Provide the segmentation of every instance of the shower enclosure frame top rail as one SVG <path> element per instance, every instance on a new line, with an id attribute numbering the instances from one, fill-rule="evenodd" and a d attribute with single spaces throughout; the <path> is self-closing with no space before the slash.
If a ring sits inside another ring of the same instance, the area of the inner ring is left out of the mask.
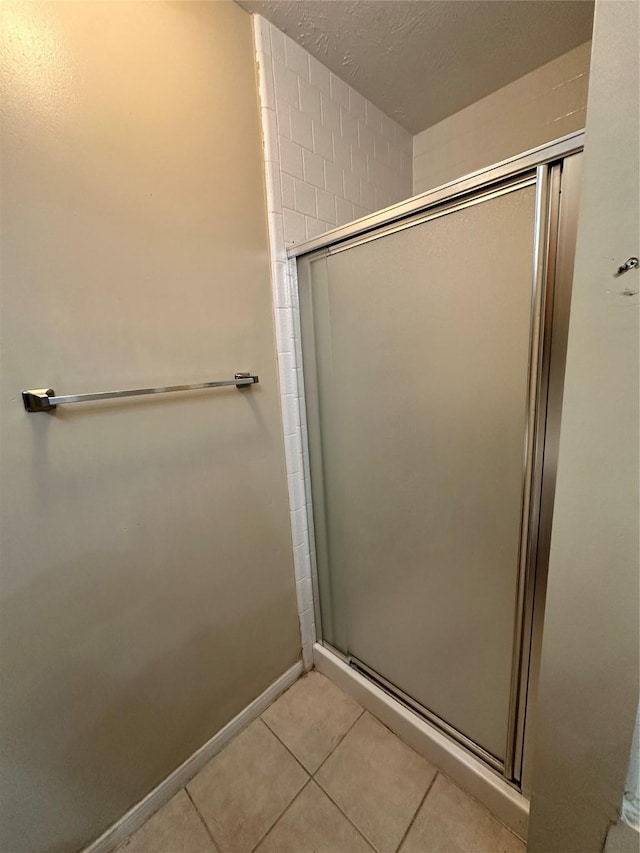
<path id="1" fill-rule="evenodd" d="M 414 216 L 444 202 L 459 200 L 469 193 L 489 185 L 503 181 L 583 150 L 585 131 L 580 131 L 568 135 L 548 144 L 537 147 L 517 156 L 465 176 L 345 225 L 333 229 L 316 238 L 291 246 L 286 253 L 292 259 L 322 249 L 330 250 L 338 245 L 377 230 L 389 223 L 396 223 Z"/>
<path id="2" fill-rule="evenodd" d="M 508 747 L 504 765 L 500 767 L 478 748 L 456 738 L 518 789 L 526 789 L 529 775 L 525 745 L 531 738 L 527 715 L 527 698 L 536 687 L 537 663 L 533 658 L 541 641 L 555 479 L 555 459 L 559 426 L 575 235 L 579 166 L 567 170 L 567 200 L 561 192 L 564 160 L 583 151 L 585 131 L 580 131 L 402 202 L 291 248 L 287 254 L 292 260 L 303 255 L 331 254 L 460 208 L 533 182 L 537 184 L 532 289 L 529 370 L 529 392 L 523 468 L 522 520 L 509 721 Z M 314 604 L 319 640 L 327 645 L 322 635 L 312 503 L 308 502 Z M 562 234 L 560 211 L 563 204 L 572 223 Z M 425 715 L 451 737 L 447 724 Z M 303 426 L 303 443 L 308 443 L 307 428 Z M 305 477 L 310 483 L 310 470 L 305 470 Z M 550 464 L 543 464 L 548 453 Z M 340 651 L 327 647 L 342 657 Z M 552 369 L 557 375 L 550 379 Z"/>

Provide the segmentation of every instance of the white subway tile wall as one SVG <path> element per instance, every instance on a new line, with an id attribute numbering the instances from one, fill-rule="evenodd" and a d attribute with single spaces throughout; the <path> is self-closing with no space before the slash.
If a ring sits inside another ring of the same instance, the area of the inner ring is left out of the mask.
<path id="1" fill-rule="evenodd" d="M 585 127 L 591 44 L 587 42 L 549 62 L 418 134 L 414 138 L 414 194 L 428 191 L 440 185 L 581 129 Z"/>
<path id="2" fill-rule="evenodd" d="M 264 18 L 254 14 L 253 21 L 259 81 L 276 333 L 297 595 L 305 667 L 311 668 L 315 633 L 311 573 L 311 519 L 309 511 L 308 454 L 306 437 L 295 263 L 287 261 L 286 248 L 412 196 L 413 137 Z"/>
<path id="3" fill-rule="evenodd" d="M 264 140 L 265 161 L 279 165 L 267 177 L 268 182 L 280 183 L 271 196 L 281 199 L 286 246 L 301 242 L 332 228 L 402 200 L 412 195 L 413 141 L 412 136 L 265 19 L 256 15 L 254 19 Z M 304 236 L 300 217 L 304 217 Z"/>

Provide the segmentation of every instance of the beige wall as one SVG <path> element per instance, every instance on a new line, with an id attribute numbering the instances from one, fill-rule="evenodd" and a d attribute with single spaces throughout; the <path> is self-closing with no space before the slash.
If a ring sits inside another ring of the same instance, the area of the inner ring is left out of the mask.
<path id="1" fill-rule="evenodd" d="M 638 435 L 639 423 L 639 270 L 614 278 L 617 267 L 632 255 L 639 256 L 639 69 L 639 5 L 634 2 L 596 1 L 596 8 L 582 195 L 568 347 L 557 482 L 541 666 L 528 853 L 601 853 L 608 823 L 616 820 L 620 810 L 638 700 L 639 642 L 639 567 L 638 563 L 639 483 Z"/>
<path id="2" fill-rule="evenodd" d="M 5 3 L 2 58 L 2 555 L 0 636 L 3 720 L 1 849 L 11 853 L 78 850 L 119 817 L 288 668 L 300 656 L 274 345 L 261 144 L 250 16 L 233 3 Z M 20 390 L 51 385 L 59 394 L 230 377 L 237 370 L 256 371 L 262 384 L 244 393 L 235 389 L 61 408 L 54 415 L 25 413 Z"/>
<path id="3" fill-rule="evenodd" d="M 585 127 L 591 42 L 587 42 L 539 68 L 422 132 L 414 136 L 413 193 L 418 194 Z"/>

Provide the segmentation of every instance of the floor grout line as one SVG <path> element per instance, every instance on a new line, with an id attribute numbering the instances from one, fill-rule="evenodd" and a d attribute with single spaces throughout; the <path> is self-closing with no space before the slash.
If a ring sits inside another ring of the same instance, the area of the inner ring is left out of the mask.
<path id="1" fill-rule="evenodd" d="M 204 817 L 201 813 L 187 788 L 186 784 L 182 790 L 184 790 L 188 798 L 195 810 L 198 817 L 202 823 L 204 827 L 214 846 L 215 851 L 219 851 L 220 848 L 217 842 Z"/>
<path id="2" fill-rule="evenodd" d="M 314 778 L 311 778 L 322 792 L 338 810 L 340 813 L 357 832 L 365 841 L 370 848 L 376 853 L 379 853 L 378 849 L 375 845 L 354 822 L 343 810 L 337 802 L 333 799 L 331 795 L 321 784 L 321 783 Z"/>
<path id="3" fill-rule="evenodd" d="M 427 798 L 434 785 L 440 771 L 436 771 L 428 787 L 408 825 L 406 830 L 401 839 L 396 849 L 396 853 L 400 853 L 399 852 L 407 837 L 414 823 L 416 818 Z"/>
<path id="4" fill-rule="evenodd" d="M 312 778 L 313 774 L 304 766 L 300 760 L 281 738 L 268 724 L 262 717 L 259 717 L 260 721 L 265 725 L 267 729 L 294 759 L 297 763 L 304 771 L 309 778 Z"/>
<path id="5" fill-rule="evenodd" d="M 296 794 L 290 802 L 276 819 L 268 828 L 253 848 L 248 853 L 253 853 L 259 847 L 269 834 L 273 830 L 309 784 L 312 780 L 310 775 L 300 790 Z"/>
<path id="6" fill-rule="evenodd" d="M 341 814 L 372 849 L 377 853 L 378 849 L 375 845 L 343 810 L 319 781 L 315 777 L 362 717 L 367 711 L 360 705 L 360 712 L 322 761 L 315 771 L 311 772 L 306 768 L 288 746 L 260 715 L 260 718 L 269 730 L 311 778 L 307 781 L 313 780 Z M 400 841 L 396 851 L 398 851 L 414 821 L 416 816 L 432 787 L 439 772 L 436 772 L 410 821 L 408 826 Z M 401 738 L 385 726 L 393 737 L 397 739 L 406 746 Z M 267 835 L 280 819 L 282 814 L 267 832 Z M 307 786 L 307 782 L 301 791 Z M 285 810 L 284 814 L 291 804 Z"/>
<path id="7" fill-rule="evenodd" d="M 317 785 L 320 790 L 338 810 L 340 813 L 372 849 L 376 853 L 377 849 L 373 843 L 367 838 L 359 828 L 333 799 L 330 795 L 315 777 L 315 774 L 309 772 L 290 749 L 272 729 L 268 725 L 263 719 L 262 721 L 268 729 L 287 751 L 296 761 L 309 777 L 299 792 L 267 831 L 250 853 L 253 853 L 266 836 L 275 826 L 308 784 L 313 781 Z M 363 708 L 362 711 L 350 726 L 331 751 L 319 766 L 315 772 L 317 773 L 337 747 L 352 729 L 365 712 Z"/>
<path id="8" fill-rule="evenodd" d="M 313 774 L 313 779 L 320 788 L 340 812 L 374 851 L 378 853 L 378 849 L 372 840 L 367 837 L 364 833 L 341 807 L 332 797 L 330 793 L 326 790 L 319 780 L 315 779 L 315 774 Z M 403 843 L 419 811 L 431 790 L 439 773 L 437 769 L 417 807 L 398 845 L 395 849 L 394 853 L 398 853 L 400 847 Z M 366 713 L 366 708 L 362 712 L 345 733 L 336 746 L 314 773 L 317 773 L 342 741 L 353 728 L 359 719 Z M 406 746 L 405 742 L 397 735 L 389 729 L 388 731 L 397 739 Z"/>
<path id="9" fill-rule="evenodd" d="M 354 702 L 359 711 L 354 719 L 346 728 L 314 771 L 307 768 L 283 739 L 269 724 L 263 715 L 282 697 L 278 697 L 253 722 L 260 720 L 266 729 L 294 760 L 305 774 L 305 781 L 282 811 L 268 827 L 248 853 L 254 853 L 285 816 L 312 781 L 337 810 L 373 853 L 380 853 L 377 846 L 344 810 L 316 777 L 362 718 L 366 714 L 385 728 L 391 736 L 413 752 L 416 753 L 403 739 L 359 704 Z M 393 849 L 394 853 L 400 853 L 422 808 L 440 776 L 456 787 L 463 794 L 485 811 L 503 828 L 520 841 L 519 837 L 496 817 L 493 812 L 473 797 L 439 770 L 434 767 L 434 773 L 398 844 Z M 218 843 L 213 832 L 188 789 L 190 781 L 181 788 L 187 796 L 217 853 L 222 849 Z M 225 748 L 243 732 L 238 732 Z M 126 843 L 132 835 L 129 835 L 119 847 Z"/>
<path id="10" fill-rule="evenodd" d="M 314 782 L 322 792 L 338 810 L 341 814 L 371 848 L 376 853 L 377 849 L 373 842 L 368 839 L 360 829 L 334 800 L 321 784 L 315 777 L 316 775 L 365 713 L 367 711 L 359 705 L 360 712 L 322 761 L 315 771 L 311 772 L 307 769 L 287 745 L 260 715 L 259 719 L 264 723 L 267 728 L 304 770 L 310 777 L 292 803 L 294 802 L 310 781 Z M 263 837 L 262 841 L 280 819 L 281 815 Z M 291 804 L 290 803 L 282 814 L 284 814 Z"/>
<path id="11" fill-rule="evenodd" d="M 289 753 L 305 771 L 310 777 L 314 778 L 319 771 L 333 753 L 346 737 L 365 712 L 365 708 L 361 708 L 360 712 L 356 718 L 349 726 L 319 765 L 314 771 L 310 771 L 294 753 L 285 742 L 261 715 L 258 719 L 262 721 L 267 728 L 285 748 Z"/>
<path id="12" fill-rule="evenodd" d="M 362 707 L 361 712 L 338 740 L 316 769 L 311 775 L 315 778 L 316 774 L 321 770 L 324 765 L 340 745 L 365 713 L 365 709 Z"/>

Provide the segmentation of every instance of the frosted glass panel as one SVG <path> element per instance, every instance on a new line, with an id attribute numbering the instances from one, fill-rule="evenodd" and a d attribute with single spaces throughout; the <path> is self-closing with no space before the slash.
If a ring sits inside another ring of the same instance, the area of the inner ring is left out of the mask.
<path id="1" fill-rule="evenodd" d="M 301 305 L 324 637 L 371 668 L 499 759 L 505 757 L 517 581 L 528 377 L 535 194 L 531 185 L 334 254 L 300 262 Z"/>

